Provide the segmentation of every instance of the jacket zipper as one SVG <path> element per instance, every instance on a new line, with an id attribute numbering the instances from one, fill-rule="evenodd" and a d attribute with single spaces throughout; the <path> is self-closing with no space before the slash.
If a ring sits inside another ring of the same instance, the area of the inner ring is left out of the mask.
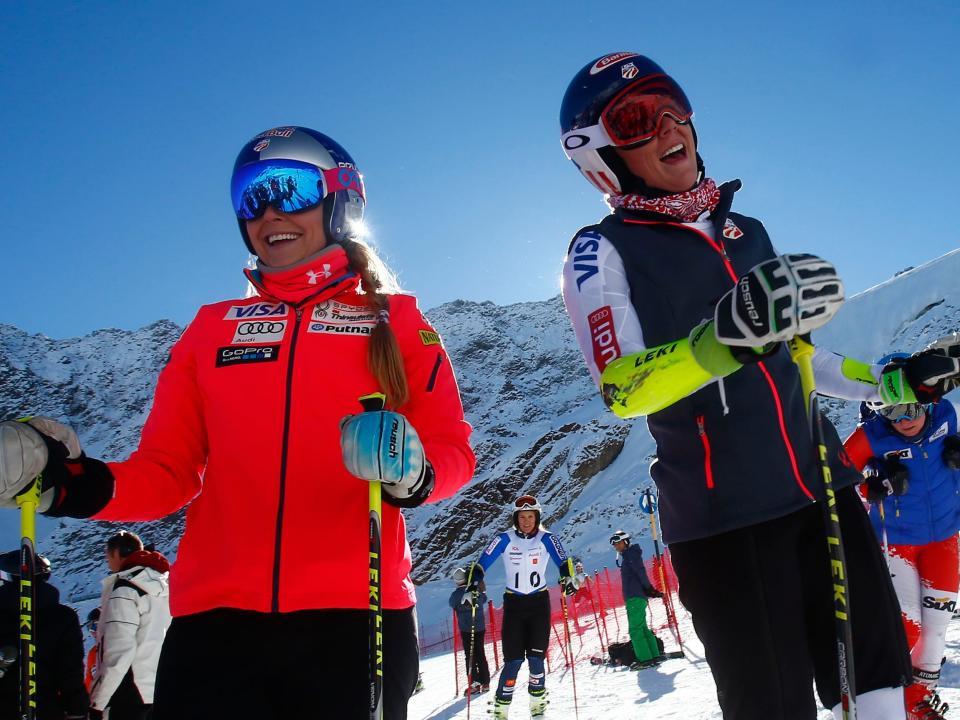
<path id="1" fill-rule="evenodd" d="M 271 612 L 279 612 L 279 602 L 281 559 L 283 518 L 284 512 L 287 463 L 292 395 L 292 385 L 294 362 L 294 357 L 303 311 L 302 307 L 298 307 L 294 309 L 296 316 L 288 361 L 284 415 L 282 438 L 279 494 L 276 527 L 271 608 Z"/>
<path id="2" fill-rule="evenodd" d="M 434 388 L 435 383 L 442 361 L 442 353 L 438 352 L 437 357 L 426 388 L 426 392 L 432 392 Z"/>
<path id="3" fill-rule="evenodd" d="M 781 399 L 774 382 L 764 362 L 760 361 L 756 364 L 760 369 L 767 383 L 775 403 L 781 437 L 787 452 L 796 483 L 810 500 L 815 502 L 815 498 L 802 479 L 797 462 L 795 450 L 787 434 Z M 660 224 L 676 227 L 696 233 L 722 256 L 725 268 L 736 286 L 738 276 L 733 267 L 722 241 L 718 242 L 713 240 L 710 236 L 695 228 L 688 227 L 682 223 L 655 221 L 624 220 L 628 223 L 649 225 Z"/>
<path id="4" fill-rule="evenodd" d="M 704 415 L 698 415 L 696 419 L 699 436 L 704 450 L 704 466 L 706 481 L 706 487 L 711 490 L 715 487 L 712 467 L 710 442 L 705 427 L 705 420 Z"/>

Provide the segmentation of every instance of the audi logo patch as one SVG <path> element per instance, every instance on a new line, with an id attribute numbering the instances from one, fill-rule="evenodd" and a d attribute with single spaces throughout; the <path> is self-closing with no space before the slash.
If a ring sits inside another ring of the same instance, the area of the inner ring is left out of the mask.
<path id="1" fill-rule="evenodd" d="M 286 320 L 257 320 L 241 322 L 237 324 L 232 344 L 245 344 L 275 342 L 281 340 L 285 332 L 287 324 Z"/>

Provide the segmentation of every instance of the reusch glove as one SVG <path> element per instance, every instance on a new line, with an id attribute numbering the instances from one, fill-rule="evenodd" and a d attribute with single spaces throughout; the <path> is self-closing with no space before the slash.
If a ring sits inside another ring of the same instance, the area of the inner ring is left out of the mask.
<path id="1" fill-rule="evenodd" d="M 341 447 L 344 465 L 349 472 L 359 479 L 382 482 L 386 501 L 398 507 L 415 507 L 424 502 L 434 488 L 434 475 L 432 467 L 426 459 L 422 445 L 416 431 L 400 413 L 383 410 L 369 410 L 356 415 L 348 415 L 341 420 Z"/>
<path id="2" fill-rule="evenodd" d="M 960 438 L 956 435 L 949 435 L 943 441 L 942 460 L 947 467 L 953 470 L 960 470 Z"/>
<path id="3" fill-rule="evenodd" d="M 900 496 L 907 492 L 909 485 L 909 470 L 895 458 L 879 458 L 873 457 L 868 461 L 863 471 L 867 488 L 867 496 L 868 502 L 875 504 L 891 495 Z"/>
<path id="4" fill-rule="evenodd" d="M 72 428 L 49 418 L 33 417 L 26 422 L 8 421 L 0 423 L 0 507 L 16 507 L 16 497 L 31 487 L 37 475 L 41 475 L 41 496 L 38 511 L 48 516 L 86 518 L 102 510 L 113 497 L 114 480 L 107 466 L 101 461 L 87 457 L 82 451 L 79 440 Z"/>
<path id="5" fill-rule="evenodd" d="M 738 279 L 736 286 L 725 294 L 716 304 L 714 316 L 716 337 L 722 344 L 758 348 L 807 334 L 828 322 L 844 302 L 844 286 L 834 266 L 817 256 L 806 254 L 787 254 L 760 263 Z"/>

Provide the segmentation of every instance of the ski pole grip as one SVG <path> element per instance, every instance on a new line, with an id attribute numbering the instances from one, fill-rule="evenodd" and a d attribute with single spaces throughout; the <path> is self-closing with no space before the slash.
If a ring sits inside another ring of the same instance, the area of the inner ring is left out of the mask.
<path id="1" fill-rule="evenodd" d="M 379 392 L 369 394 L 359 397 L 358 399 L 362 407 L 365 412 L 376 411 L 381 411 L 385 409 L 386 394 Z"/>

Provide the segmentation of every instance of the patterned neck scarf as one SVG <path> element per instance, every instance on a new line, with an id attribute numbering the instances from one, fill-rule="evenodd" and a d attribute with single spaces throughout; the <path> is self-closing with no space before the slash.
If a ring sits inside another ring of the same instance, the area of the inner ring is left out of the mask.
<path id="1" fill-rule="evenodd" d="M 613 208 L 648 211 L 677 218 L 684 222 L 694 222 L 706 211 L 713 211 L 718 205 L 720 198 L 720 191 L 712 178 L 706 178 L 693 189 L 680 193 L 654 198 L 648 198 L 638 194 L 611 195 L 607 199 L 608 204 Z"/>

